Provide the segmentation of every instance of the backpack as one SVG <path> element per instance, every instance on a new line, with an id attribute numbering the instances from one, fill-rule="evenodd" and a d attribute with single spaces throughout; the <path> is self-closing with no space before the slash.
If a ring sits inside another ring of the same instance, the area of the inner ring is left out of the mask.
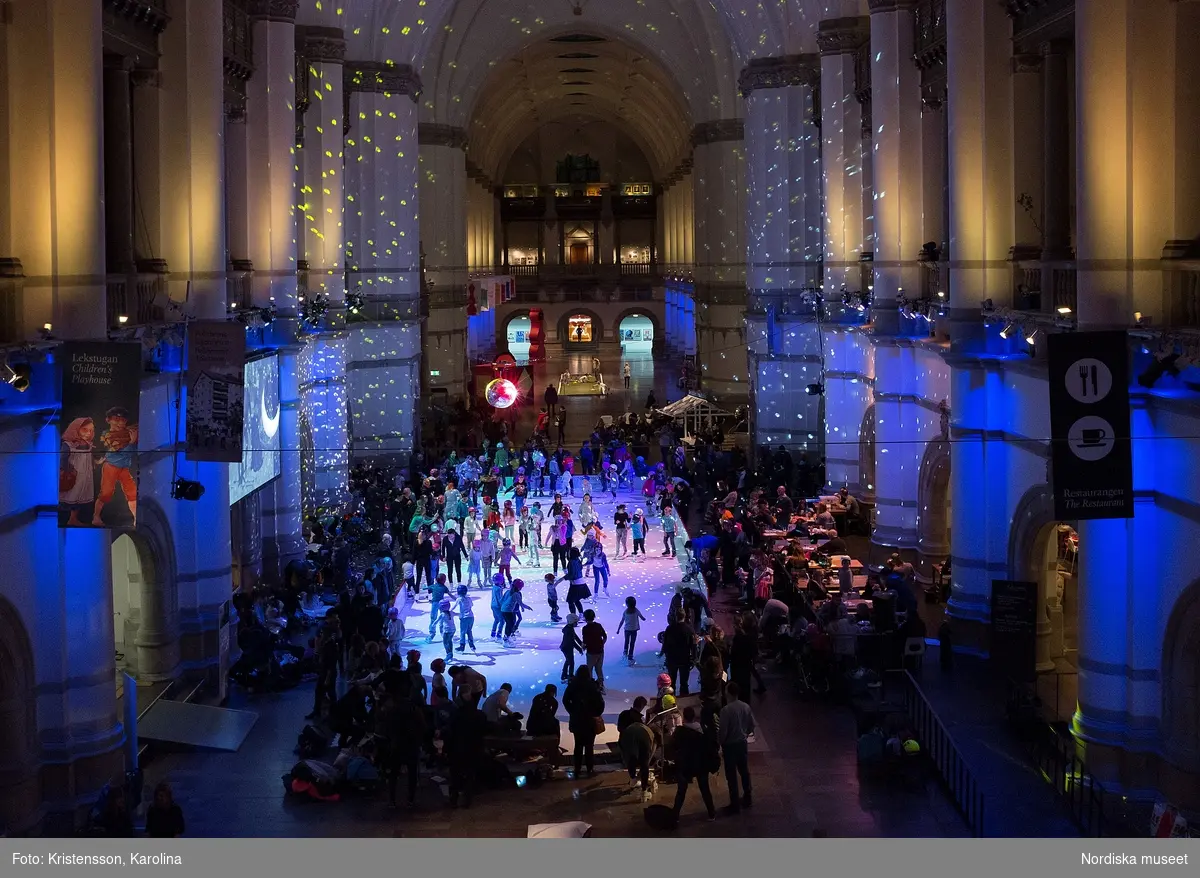
<path id="1" fill-rule="evenodd" d="M 653 804 L 646 807 L 643 812 L 645 821 L 651 828 L 661 831 L 669 831 L 677 828 L 678 818 L 673 808 L 660 804 Z"/>
<path id="2" fill-rule="evenodd" d="M 327 738 L 311 725 L 306 725 L 299 735 L 295 751 L 302 759 L 313 758 L 323 753 L 328 745 Z"/>
<path id="3" fill-rule="evenodd" d="M 885 749 L 885 740 L 883 734 L 877 730 L 872 730 L 862 735 L 857 741 L 857 761 L 859 765 L 873 765 L 883 762 Z"/>

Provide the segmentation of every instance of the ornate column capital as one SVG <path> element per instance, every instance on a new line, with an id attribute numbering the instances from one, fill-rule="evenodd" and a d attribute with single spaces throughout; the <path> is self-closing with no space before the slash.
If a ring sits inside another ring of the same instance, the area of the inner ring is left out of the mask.
<path id="1" fill-rule="evenodd" d="M 869 17 L 847 17 L 823 20 L 818 24 L 817 43 L 821 56 L 848 54 L 852 54 L 869 41 L 870 37 Z"/>
<path id="2" fill-rule="evenodd" d="M 247 10 L 251 19 L 256 21 L 260 20 L 289 23 L 294 24 L 298 12 L 299 0 L 250 0 Z"/>
<path id="3" fill-rule="evenodd" d="M 719 119 L 700 123 L 694 127 L 691 137 L 692 146 L 698 146 L 721 142 L 744 140 L 744 121 L 740 119 Z"/>
<path id="4" fill-rule="evenodd" d="M 228 101 L 225 105 L 225 118 L 228 123 L 245 123 L 247 119 L 247 114 L 245 102 L 230 103 Z"/>
<path id="5" fill-rule="evenodd" d="M 912 10 L 917 4 L 917 0 L 868 0 L 869 10 L 870 14 Z"/>
<path id="6" fill-rule="evenodd" d="M 418 145 L 423 146 L 444 146 L 452 148 L 465 150 L 468 142 L 466 131 L 462 128 L 440 123 L 419 123 L 418 128 Z"/>
<path id="7" fill-rule="evenodd" d="M 302 26 L 296 28 L 296 52 L 309 63 L 344 63 L 346 48 L 344 33 L 340 28 Z"/>
<path id="8" fill-rule="evenodd" d="M 755 90 L 781 88 L 802 85 L 813 85 L 818 83 L 820 74 L 819 56 L 811 54 L 799 54 L 755 59 L 751 60 L 739 75 L 738 86 L 743 97 L 747 97 Z"/>
<path id="9" fill-rule="evenodd" d="M 371 62 L 349 61 L 345 63 L 344 86 L 345 93 L 407 94 L 415 104 L 422 89 L 422 84 L 419 76 L 410 64 L 397 65 L 384 62 Z"/>
<path id="10" fill-rule="evenodd" d="M 1011 59 L 1011 70 L 1015 74 L 1039 73 L 1042 68 L 1042 55 L 1027 53 L 1021 53 L 1019 54 L 1014 54 Z"/>

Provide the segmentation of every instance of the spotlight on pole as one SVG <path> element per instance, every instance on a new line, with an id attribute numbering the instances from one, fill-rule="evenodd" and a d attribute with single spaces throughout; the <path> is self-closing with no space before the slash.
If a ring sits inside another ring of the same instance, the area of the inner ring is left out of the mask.
<path id="1" fill-rule="evenodd" d="M 817 383 L 807 385 L 806 389 L 806 393 L 811 396 L 816 396 L 823 395 L 824 391 L 824 387 L 823 384 Z"/>
<path id="2" fill-rule="evenodd" d="M 1025 335 L 1025 340 L 1027 344 L 1032 345 L 1034 344 L 1040 331 L 1039 329 L 1035 327 L 1029 330 Z"/>
<path id="3" fill-rule="evenodd" d="M 1017 328 L 1015 324 L 1009 322 L 1000 330 L 1000 337 L 1003 339 L 1008 339 Z"/>
<path id="4" fill-rule="evenodd" d="M 30 386 L 31 369 L 28 364 L 22 363 L 12 364 L 5 362 L 0 374 L 9 385 L 19 392 L 26 392 Z"/>

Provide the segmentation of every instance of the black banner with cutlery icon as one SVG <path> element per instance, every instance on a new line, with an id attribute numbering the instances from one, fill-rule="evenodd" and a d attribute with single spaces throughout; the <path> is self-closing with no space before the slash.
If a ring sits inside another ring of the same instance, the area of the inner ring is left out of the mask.
<path id="1" fill-rule="evenodd" d="M 1070 521 L 1097 519 L 1128 518 L 1133 516 L 1132 453 L 1130 435 L 1129 368 L 1128 338 L 1124 331 L 1051 334 L 1048 338 L 1049 394 L 1052 439 L 1053 487 L 1057 518 Z"/>

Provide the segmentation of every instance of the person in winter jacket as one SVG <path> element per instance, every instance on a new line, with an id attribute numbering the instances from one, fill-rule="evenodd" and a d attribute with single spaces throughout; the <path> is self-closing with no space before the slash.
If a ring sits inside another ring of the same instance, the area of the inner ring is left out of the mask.
<path id="1" fill-rule="evenodd" d="M 525 604 L 522 597 L 523 581 L 518 579 L 513 582 L 512 586 L 503 597 L 501 603 L 501 612 L 504 624 L 504 633 L 503 640 L 505 645 L 509 645 L 518 625 L 518 614 L 521 609 L 533 609 Z"/>
<path id="2" fill-rule="evenodd" d="M 631 528 L 633 544 L 632 556 L 636 557 L 640 552 L 644 557 L 646 553 L 645 540 L 649 526 L 642 509 L 638 508 L 635 512 L 631 522 Z"/>
<path id="3" fill-rule="evenodd" d="M 466 586 L 469 588 L 473 584 L 480 587 L 483 587 L 482 570 L 482 542 L 477 539 L 472 542 L 468 564 L 468 570 Z"/>
<path id="4" fill-rule="evenodd" d="M 462 584 L 462 561 L 468 554 L 461 536 L 453 530 L 445 534 L 442 541 L 442 551 L 446 564 L 446 569 L 449 583 L 453 585 Z"/>
<path id="5" fill-rule="evenodd" d="M 504 629 L 504 620 L 502 608 L 507 587 L 507 583 L 502 573 L 497 573 L 492 579 L 490 607 L 493 615 L 493 627 L 490 635 L 493 640 L 498 638 Z"/>
<path id="6" fill-rule="evenodd" d="M 473 606 L 473 600 L 469 595 L 467 585 L 459 585 L 456 591 L 457 597 L 455 604 L 455 611 L 459 618 L 460 632 L 459 651 L 464 652 L 469 644 L 470 649 L 473 654 L 476 650 L 473 635 L 474 613 Z"/>
<path id="7" fill-rule="evenodd" d="M 581 615 L 583 612 L 582 601 L 591 595 L 584 578 L 583 565 L 580 550 L 571 548 L 569 558 L 565 565 L 565 574 L 559 581 L 565 581 L 569 583 L 566 599 L 569 611 Z"/>
<path id="8" fill-rule="evenodd" d="M 672 737 L 677 777 L 677 790 L 674 805 L 676 820 L 681 813 L 688 789 L 692 781 L 696 782 L 707 810 L 709 821 L 715 820 L 717 815 L 709 783 L 709 776 L 712 770 L 712 746 L 701 727 L 695 708 L 689 706 L 683 710 L 683 725 L 675 730 Z"/>
<path id="9" fill-rule="evenodd" d="M 446 584 L 446 578 L 444 574 L 440 574 L 430 587 L 431 609 L 428 642 L 433 642 L 435 631 L 438 626 L 438 621 L 441 610 L 441 604 L 448 596 L 449 590 Z"/>
<path id="10" fill-rule="evenodd" d="M 569 729 L 575 739 L 574 762 L 576 776 L 581 775 L 586 764 L 587 777 L 594 777 L 594 746 L 599 723 L 603 716 L 605 707 L 604 697 L 592 678 L 590 668 L 580 667 L 571 679 L 563 696 L 562 703 L 569 716 Z"/>
<path id="11" fill-rule="evenodd" d="M 675 691 L 681 696 L 689 695 L 688 680 L 695 656 L 695 636 L 694 629 L 686 623 L 684 614 L 678 611 L 662 634 L 662 644 L 665 661 Z"/>

